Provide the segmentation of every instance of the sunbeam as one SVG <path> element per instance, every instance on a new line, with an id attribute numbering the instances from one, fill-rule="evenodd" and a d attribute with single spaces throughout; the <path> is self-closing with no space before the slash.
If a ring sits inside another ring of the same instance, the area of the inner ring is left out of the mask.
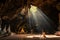
<path id="1" fill-rule="evenodd" d="M 51 31 L 52 32 L 54 30 L 52 26 L 53 22 L 53 21 L 48 18 L 42 11 L 43 10 L 41 10 L 35 6 L 31 5 L 31 8 L 29 9 L 28 10 L 29 22 L 29 26 L 31 27 L 36 26 L 36 29 L 39 31 L 43 30 L 47 32 Z"/>

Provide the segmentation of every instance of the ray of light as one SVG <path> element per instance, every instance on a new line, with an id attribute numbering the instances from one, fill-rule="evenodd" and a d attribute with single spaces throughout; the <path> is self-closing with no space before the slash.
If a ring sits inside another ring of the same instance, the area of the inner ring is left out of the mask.
<path id="1" fill-rule="evenodd" d="M 37 29 L 41 30 L 39 29 L 43 30 L 41 29 L 46 29 L 46 31 L 51 30 L 47 28 L 51 28 L 52 30 L 51 25 L 51 21 L 53 24 L 52 20 L 49 19 L 40 9 L 35 6 L 31 5 L 31 7 L 28 11 L 29 18 L 29 22 L 30 24 L 28 25 L 33 26 L 31 25 L 36 26 L 37 26 Z"/>

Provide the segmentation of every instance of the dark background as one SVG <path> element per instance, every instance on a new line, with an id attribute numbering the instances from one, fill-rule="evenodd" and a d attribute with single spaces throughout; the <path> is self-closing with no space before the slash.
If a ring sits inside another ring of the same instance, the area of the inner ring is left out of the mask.
<path id="1" fill-rule="evenodd" d="M 27 5 L 30 6 L 30 4 L 34 5 L 41 9 L 52 21 L 53 19 L 54 24 L 53 27 L 57 30 L 59 29 L 57 29 L 59 25 L 59 16 L 58 16 L 60 12 L 59 13 L 60 9 L 60 4 L 59 0 L 0 0 L 0 16 L 5 16 L 3 15 L 9 16 L 10 20 L 12 18 L 14 14 L 19 13 L 19 11 L 20 11 L 22 7 Z"/>

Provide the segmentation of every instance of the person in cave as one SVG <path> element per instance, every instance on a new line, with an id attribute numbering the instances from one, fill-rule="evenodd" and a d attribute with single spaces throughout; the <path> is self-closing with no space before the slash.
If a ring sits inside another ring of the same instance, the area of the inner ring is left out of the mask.
<path id="1" fill-rule="evenodd" d="M 19 18 L 18 14 L 16 14 L 11 18 L 10 22 L 11 30 L 11 32 L 17 33 L 17 32 L 16 29 L 17 31 L 17 26 L 20 22 L 20 16 Z"/>
<path id="2" fill-rule="evenodd" d="M 1 31 L 4 32 L 5 27 L 6 29 L 6 33 L 9 33 L 9 30 L 8 29 L 10 24 L 9 19 L 9 17 L 7 16 L 2 16 L 2 22 L 1 27 Z"/>

